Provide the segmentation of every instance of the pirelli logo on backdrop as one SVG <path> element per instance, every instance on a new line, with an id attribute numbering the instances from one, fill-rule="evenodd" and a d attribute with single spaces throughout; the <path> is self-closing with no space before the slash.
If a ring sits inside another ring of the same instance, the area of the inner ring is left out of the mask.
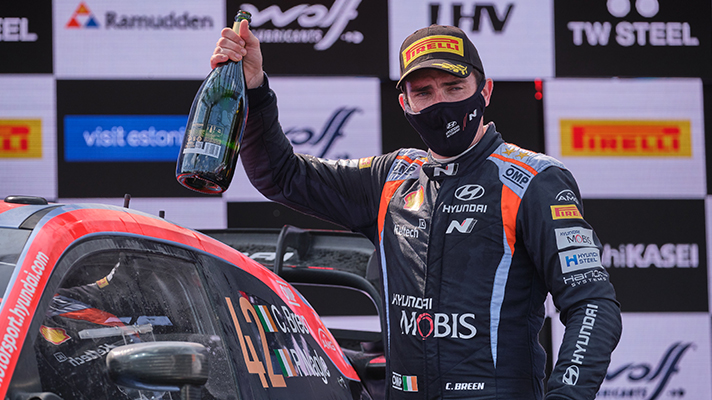
<path id="1" fill-rule="evenodd" d="M 595 156 L 630 157 L 642 156 L 653 157 L 692 157 L 691 125 L 689 120 L 662 120 L 658 121 L 644 120 L 574 120 L 562 119 L 560 123 L 561 135 L 561 156 Z"/>
<path id="2" fill-rule="evenodd" d="M 564 219 L 583 219 L 583 218 L 578 209 L 576 205 L 560 205 L 556 206 L 550 206 L 553 220 Z"/>
<path id="3" fill-rule="evenodd" d="M 420 39 L 409 46 L 402 52 L 403 64 L 405 68 L 414 60 L 420 56 L 436 52 L 446 52 L 456 54 L 464 57 L 464 53 L 463 40 L 459 38 L 447 35 L 434 35 Z"/>
<path id="4" fill-rule="evenodd" d="M 42 133 L 41 129 L 42 125 L 40 119 L 17 120 L 6 120 L 0 119 L 0 158 L 42 158 Z"/>

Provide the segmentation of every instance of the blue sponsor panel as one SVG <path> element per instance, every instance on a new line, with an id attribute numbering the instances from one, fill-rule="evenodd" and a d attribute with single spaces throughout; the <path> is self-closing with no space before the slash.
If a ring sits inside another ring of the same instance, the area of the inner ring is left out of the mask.
<path id="1" fill-rule="evenodd" d="M 66 162 L 91 162 L 176 161 L 183 139 L 188 115 L 69 115 L 64 117 L 64 158 Z"/>

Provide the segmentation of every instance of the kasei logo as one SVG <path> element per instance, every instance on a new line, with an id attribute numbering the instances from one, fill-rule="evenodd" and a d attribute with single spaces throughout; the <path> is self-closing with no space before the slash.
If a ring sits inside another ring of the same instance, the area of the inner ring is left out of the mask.
<path id="1" fill-rule="evenodd" d="M 603 385 L 598 393 L 597 398 L 608 399 L 635 398 L 645 400 L 655 400 L 665 393 L 670 393 L 670 397 L 664 398 L 673 398 L 677 395 L 681 398 L 684 393 L 684 389 L 680 389 L 670 392 L 666 392 L 667 387 L 674 375 L 681 372 L 680 365 L 683 358 L 690 349 L 696 349 L 695 345 L 690 342 L 677 342 L 668 347 L 656 365 L 645 362 L 626 362 L 621 366 L 610 366 Z M 621 377 L 626 380 L 621 382 Z"/>
<path id="2" fill-rule="evenodd" d="M 689 120 L 652 121 L 648 120 L 567 120 L 560 120 L 561 138 L 561 155 L 566 156 L 621 156 L 692 157 L 691 127 Z"/>
<path id="3" fill-rule="evenodd" d="M 404 335 L 417 336 L 424 340 L 431 336 L 435 338 L 439 338 L 448 337 L 456 339 L 470 339 L 474 337 L 477 331 L 474 325 L 475 313 L 466 313 L 462 314 L 454 313 L 450 314 L 446 313 L 418 313 L 414 311 L 408 313 L 403 309 L 400 322 L 401 332 Z"/>
<path id="4" fill-rule="evenodd" d="M 25 17 L 0 17 L 0 42 L 36 42 L 39 36 L 35 33 L 30 32 L 29 23 L 29 19 Z"/>
<path id="5" fill-rule="evenodd" d="M 699 46 L 699 40 L 693 36 L 692 28 L 688 22 L 656 22 L 642 21 L 635 17 L 651 18 L 657 15 L 659 11 L 659 4 L 657 0 L 635 0 L 635 7 L 637 17 L 632 11 L 631 4 L 632 0 L 610 0 L 606 2 L 608 11 L 614 19 L 629 18 L 633 21 L 626 20 L 615 23 L 615 41 L 619 46 L 628 47 L 636 45 L 641 46 Z M 608 46 L 613 32 L 613 23 L 608 21 L 601 22 L 577 21 L 571 21 L 567 23 L 567 27 L 572 33 L 572 41 L 577 47 L 586 44 L 593 46 Z"/>
<path id="6" fill-rule="evenodd" d="M 314 49 L 321 51 L 329 49 L 338 40 L 358 44 L 362 42 L 364 38 L 363 34 L 358 31 L 344 32 L 349 22 L 355 19 L 358 15 L 358 7 L 362 0 L 335 0 L 331 8 L 321 4 L 298 4 L 284 11 L 277 5 L 272 5 L 260 10 L 254 4 L 243 4 L 239 7 L 252 14 L 251 30 L 262 43 L 288 43 L 292 44 L 307 43 L 314 43 Z M 277 29 L 259 29 L 269 21 Z M 297 26 L 293 28 L 281 29 L 295 22 Z"/>
<path id="7" fill-rule="evenodd" d="M 483 187 L 479 185 L 475 184 L 467 184 L 469 185 L 464 185 L 458 188 L 455 193 L 455 197 L 460 200 L 465 201 L 469 201 L 481 198 L 484 195 L 485 191 Z"/>
<path id="8" fill-rule="evenodd" d="M 496 4 L 488 3 L 475 3 L 466 7 L 456 1 L 449 8 L 441 7 L 441 5 L 433 3 L 430 4 L 430 20 L 431 24 L 440 24 L 456 26 L 467 32 L 481 32 L 484 27 L 491 27 L 492 31 L 497 32 L 503 32 L 506 24 L 512 14 L 515 5 L 512 2 L 499 8 Z"/>
<path id="9" fill-rule="evenodd" d="M 42 139 L 41 120 L 37 119 L 29 120 L 0 120 L 0 158 L 42 158 Z"/>
<path id="10" fill-rule="evenodd" d="M 345 152 L 337 154 L 331 153 L 332 147 L 338 139 L 346 135 L 344 130 L 349 119 L 357 112 L 362 112 L 362 110 L 356 107 L 340 107 L 331 115 L 320 132 L 311 127 L 290 127 L 285 130 L 285 134 L 294 146 L 301 146 L 297 150 L 302 153 L 310 154 L 320 158 L 327 157 L 334 159 L 346 159 L 350 158 L 349 154 Z"/>
<path id="11" fill-rule="evenodd" d="M 115 11 L 106 11 L 104 15 L 104 20 L 103 25 L 105 29 L 132 30 L 200 30 L 213 28 L 214 24 L 212 16 L 206 15 L 201 16 L 193 15 L 186 11 L 181 13 L 171 11 L 166 14 L 138 15 L 140 14 L 121 14 Z M 99 29 L 102 25 L 97 18 L 90 10 L 86 3 L 81 2 L 64 27 L 68 29 L 81 29 L 86 28 Z"/>
<path id="12" fill-rule="evenodd" d="M 602 263 L 605 267 L 628 268 L 648 268 L 652 266 L 659 268 L 697 268 L 699 265 L 699 244 L 691 243 L 675 244 L 671 243 L 667 243 L 662 245 L 652 244 L 620 244 L 617 249 L 612 247 L 608 244 L 604 245 L 602 257 Z"/>

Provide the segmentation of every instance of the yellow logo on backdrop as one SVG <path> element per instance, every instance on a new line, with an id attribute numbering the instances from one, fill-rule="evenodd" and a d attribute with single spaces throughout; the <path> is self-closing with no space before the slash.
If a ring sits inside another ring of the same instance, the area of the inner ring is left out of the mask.
<path id="1" fill-rule="evenodd" d="M 0 158 L 42 158 L 42 125 L 40 119 L 17 120 L 0 120 Z"/>
<path id="2" fill-rule="evenodd" d="M 670 157 L 692 157 L 691 124 L 689 120 L 578 120 L 561 119 L 560 123 L 561 135 L 561 156 L 609 156 L 618 157 L 641 156 Z"/>

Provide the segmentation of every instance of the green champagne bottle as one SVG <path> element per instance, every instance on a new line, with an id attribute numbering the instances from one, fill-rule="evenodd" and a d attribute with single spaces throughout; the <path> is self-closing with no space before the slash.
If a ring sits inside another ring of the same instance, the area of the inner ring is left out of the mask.
<path id="1" fill-rule="evenodd" d="M 228 189 L 234 174 L 248 113 L 247 91 L 242 61 L 235 62 L 230 60 L 219 65 L 210 72 L 198 91 L 192 104 L 181 149 L 177 160 L 176 177 L 179 183 L 188 188 L 202 193 L 219 194 Z M 240 22 L 245 19 L 250 21 L 251 17 L 250 13 L 240 10 L 236 15 L 233 30 L 238 31 Z"/>

